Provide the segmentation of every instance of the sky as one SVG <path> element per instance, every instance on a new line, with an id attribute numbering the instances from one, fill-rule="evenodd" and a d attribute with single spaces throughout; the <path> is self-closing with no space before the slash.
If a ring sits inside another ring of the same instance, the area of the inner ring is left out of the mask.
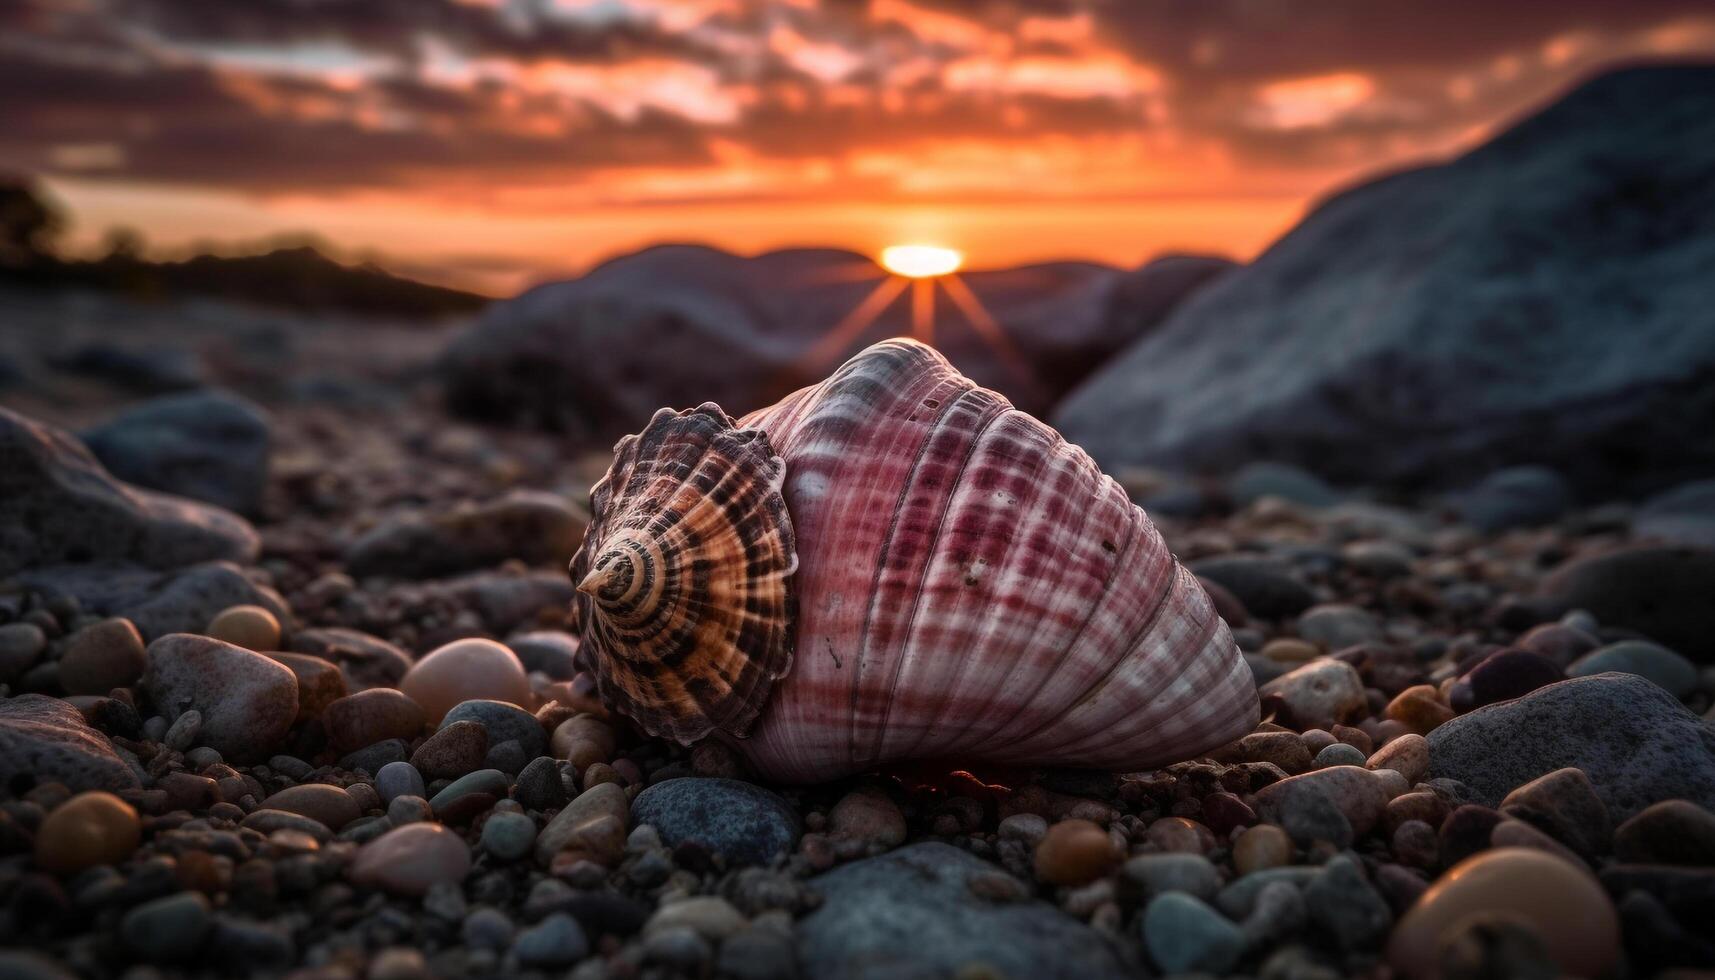
<path id="1" fill-rule="evenodd" d="M 1072 257 L 1129 266 L 1173 250 L 1250 257 L 1291 226 L 1320 197 L 1372 173 L 1453 155 L 1602 68 L 1650 58 L 1715 55 L 1715 7 L 1703 0 L 760 0 L 7 0 L 0 4 L 0 171 L 34 175 L 74 218 L 70 247 L 94 251 L 112 226 L 139 230 L 158 254 L 306 231 L 407 274 L 502 295 L 657 241 L 696 241 L 746 253 L 794 245 L 837 245 L 872 254 L 890 243 L 925 240 L 962 249 L 979 268 Z"/>

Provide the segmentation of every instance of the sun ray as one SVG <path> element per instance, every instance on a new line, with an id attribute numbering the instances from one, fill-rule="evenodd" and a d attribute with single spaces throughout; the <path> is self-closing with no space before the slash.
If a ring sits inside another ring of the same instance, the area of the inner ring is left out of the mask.
<path id="1" fill-rule="evenodd" d="M 1042 387 L 1027 359 L 982 304 L 980 300 L 964 281 L 955 273 L 940 278 L 943 287 L 977 334 L 1015 375 L 1031 396 L 1039 398 L 1045 396 Z"/>
<path id="2" fill-rule="evenodd" d="M 934 294 L 934 278 L 919 278 L 913 280 L 912 311 L 912 337 L 926 344 L 933 345 Z"/>
<path id="3" fill-rule="evenodd" d="M 862 334 L 903 291 L 911 280 L 892 275 L 883 281 L 856 307 L 806 353 L 799 360 L 800 369 L 807 376 L 813 377 L 820 374 L 832 360 L 840 355 L 851 341 Z"/>

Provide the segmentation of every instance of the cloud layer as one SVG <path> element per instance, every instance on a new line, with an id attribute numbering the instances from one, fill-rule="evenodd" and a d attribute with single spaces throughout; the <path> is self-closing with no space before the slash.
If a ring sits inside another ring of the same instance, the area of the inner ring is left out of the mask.
<path id="1" fill-rule="evenodd" d="M 1306 194 L 1359 172 L 1469 145 L 1494 126 L 1602 66 L 1638 57 L 1715 52 L 1715 16 L 1701 0 L 1383 3 L 1366 0 L 760 0 L 15 0 L 0 11 L 0 86 L 8 110 L 0 135 L 0 166 L 58 177 L 229 192 L 260 199 L 375 195 L 525 214 L 737 202 L 973 202 L 1155 200 Z"/>

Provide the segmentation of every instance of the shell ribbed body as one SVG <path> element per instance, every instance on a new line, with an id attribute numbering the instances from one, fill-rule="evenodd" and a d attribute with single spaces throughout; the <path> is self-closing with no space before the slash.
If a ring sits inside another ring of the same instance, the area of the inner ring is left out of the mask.
<path id="1" fill-rule="evenodd" d="M 1152 523 L 1084 453 L 998 395 L 963 378 L 932 349 L 906 340 L 872 346 L 822 382 L 739 421 L 763 431 L 786 465 L 784 492 L 797 547 L 795 651 L 791 670 L 775 687 L 750 737 L 733 742 L 765 776 L 792 783 L 824 780 L 888 761 L 921 758 L 1137 770 L 1189 757 L 1251 731 L 1259 715 L 1254 683 L 1227 630 L 1196 580 L 1176 562 Z"/>

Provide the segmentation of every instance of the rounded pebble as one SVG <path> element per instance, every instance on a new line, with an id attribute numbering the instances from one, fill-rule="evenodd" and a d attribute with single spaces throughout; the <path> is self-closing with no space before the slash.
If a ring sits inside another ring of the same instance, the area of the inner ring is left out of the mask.
<path id="1" fill-rule="evenodd" d="M 79 630 L 68 639 L 59 663 L 60 686 L 70 695 L 104 695 L 115 688 L 128 687 L 136 683 L 146 668 L 145 646 L 141 634 L 129 619 L 116 617 L 102 620 Z"/>
<path id="2" fill-rule="evenodd" d="M 1108 833 L 1092 821 L 1074 819 L 1062 821 L 1049 827 L 1034 856 L 1034 870 L 1039 880 L 1056 885 L 1080 885 L 1105 875 L 1117 862 L 1117 856 Z"/>
<path id="3" fill-rule="evenodd" d="M 37 865 L 45 870 L 66 874 L 101 865 L 117 865 L 136 851 L 141 839 L 141 828 L 137 812 L 132 806 L 109 792 L 90 791 L 72 797 L 48 813 L 38 830 L 35 843 L 35 858 Z"/>
<path id="4" fill-rule="evenodd" d="M 223 610 L 212 619 L 205 631 L 205 635 L 257 652 L 275 651 L 279 649 L 282 632 L 280 623 L 273 613 L 262 607 L 254 605 L 238 605 Z"/>
<path id="5" fill-rule="evenodd" d="M 510 649 L 495 641 L 483 639 L 463 639 L 439 647 L 415 663 L 399 683 L 399 690 L 422 707 L 430 724 L 438 725 L 449 711 L 462 702 L 474 699 L 505 701 L 528 708 L 533 704 L 529 683 L 522 664 Z"/>
<path id="6" fill-rule="evenodd" d="M 441 825 L 432 823 L 414 823 L 392 830 L 360 848 L 351 863 L 349 874 L 354 882 L 380 888 L 399 895 L 421 896 L 437 883 L 460 883 L 469 871 L 471 863 L 469 848 L 458 834 Z"/>

